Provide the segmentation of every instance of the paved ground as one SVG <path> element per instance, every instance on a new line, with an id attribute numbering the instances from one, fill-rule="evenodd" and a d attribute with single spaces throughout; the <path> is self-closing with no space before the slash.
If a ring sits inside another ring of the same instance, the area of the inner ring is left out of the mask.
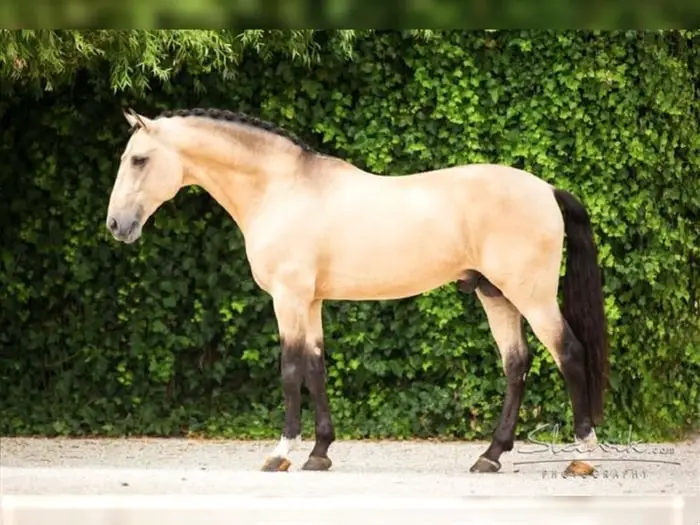
<path id="1" fill-rule="evenodd" d="M 700 496 L 700 440 L 675 444 L 645 444 L 619 451 L 599 449 L 588 457 L 597 469 L 595 476 L 585 479 L 565 477 L 561 474 L 574 455 L 555 448 L 518 442 L 513 452 L 504 455 L 502 472 L 495 474 L 469 474 L 468 468 L 484 448 L 486 443 L 364 442 L 336 442 L 331 449 L 333 471 L 320 473 L 298 471 L 310 449 L 309 441 L 292 454 L 293 465 L 289 473 L 264 473 L 257 471 L 274 442 L 249 442 L 140 439 L 118 440 L 57 440 L 0 438 L 0 488 L 6 525 L 36 523 L 27 518 L 10 520 L 11 507 L 45 504 L 50 496 L 80 495 L 72 502 L 86 502 L 85 495 L 110 495 L 113 506 L 153 505 L 176 513 L 165 521 L 185 516 L 178 506 L 199 496 L 201 506 L 226 505 L 230 521 L 233 507 L 262 513 L 255 523 L 280 523 L 280 504 L 288 520 L 293 517 L 290 509 L 297 505 L 305 524 L 310 525 L 308 505 L 321 509 L 319 505 L 362 509 L 374 508 L 377 517 L 378 505 L 395 516 L 397 508 L 415 507 L 410 516 L 417 519 L 421 509 L 445 513 L 440 522 L 460 516 L 460 523 L 467 523 L 464 509 L 470 508 L 469 516 L 474 517 L 474 504 L 468 496 L 521 497 L 520 503 L 511 498 L 516 517 L 534 496 L 574 495 L 607 496 L 645 495 L 642 504 L 657 505 L 658 512 L 671 512 L 668 499 L 656 501 L 652 496 Z M 632 521 L 641 524 L 656 516 L 650 507 Z M 545 515 L 554 520 L 571 519 L 550 509 Z M 630 499 L 620 501 L 630 522 Z M 213 516 L 207 516 L 207 523 L 217 523 Z M 72 525 L 83 523 L 71 516 Z M 142 523 L 132 516 L 128 523 Z M 332 522 L 339 523 L 336 509 Z M 508 512 L 500 502 L 501 513 Z M 664 522 L 673 524 L 665 514 Z M 585 512 L 591 518 L 592 507 Z M 51 518 L 56 523 L 55 509 Z M 586 521 L 572 523 L 599 523 Z"/>

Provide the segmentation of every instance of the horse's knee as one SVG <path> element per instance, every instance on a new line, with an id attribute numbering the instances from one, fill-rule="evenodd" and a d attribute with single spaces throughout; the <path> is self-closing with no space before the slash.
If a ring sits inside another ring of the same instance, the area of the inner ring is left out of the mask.
<path id="1" fill-rule="evenodd" d="M 303 351 L 303 343 L 283 341 L 281 352 L 281 372 L 282 384 L 285 389 L 296 388 L 301 384 L 304 374 Z"/>

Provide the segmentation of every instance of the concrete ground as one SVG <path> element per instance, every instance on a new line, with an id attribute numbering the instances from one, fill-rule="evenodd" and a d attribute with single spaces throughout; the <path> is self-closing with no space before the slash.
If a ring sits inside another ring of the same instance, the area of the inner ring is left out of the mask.
<path id="1" fill-rule="evenodd" d="M 685 501 L 700 505 L 700 440 L 671 444 L 645 444 L 613 450 L 600 448 L 584 458 L 597 468 L 593 476 L 583 479 L 561 475 L 571 459 L 580 458 L 559 447 L 517 443 L 513 451 L 502 456 L 502 471 L 496 474 L 469 474 L 469 468 L 487 443 L 371 442 L 340 441 L 331 446 L 332 471 L 319 473 L 299 471 L 313 443 L 306 442 L 292 454 L 292 468 L 286 473 L 259 473 L 264 457 L 275 445 L 271 442 L 209 441 L 170 439 L 145 439 L 89 440 L 0 438 L 0 496 L 3 500 L 0 521 L 3 525 L 46 524 L 59 525 L 63 515 L 70 525 L 109 523 L 147 524 L 161 518 L 170 523 L 189 523 L 194 519 L 207 523 L 230 522 L 234 515 L 250 523 L 330 523 L 385 522 L 389 516 L 406 523 L 484 523 L 485 518 L 491 523 L 547 523 L 605 523 L 621 519 L 643 525 L 647 523 L 700 524 L 700 509 L 681 509 Z M 545 496 L 594 496 L 587 499 L 551 498 Z"/>

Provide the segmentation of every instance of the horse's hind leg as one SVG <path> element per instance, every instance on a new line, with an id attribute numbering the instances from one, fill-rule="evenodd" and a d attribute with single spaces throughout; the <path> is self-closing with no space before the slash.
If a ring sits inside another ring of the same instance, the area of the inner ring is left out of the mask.
<path id="1" fill-rule="evenodd" d="M 522 316 L 512 303 L 491 283 L 482 276 L 476 289 L 476 293 L 486 312 L 490 328 L 502 358 L 503 367 L 507 380 L 507 386 L 500 420 L 488 448 L 471 467 L 470 472 L 497 472 L 501 467 L 499 460 L 502 453 L 512 450 L 513 446 L 515 428 L 524 394 L 526 378 L 531 362 L 523 332 Z"/>
<path id="2" fill-rule="evenodd" d="M 575 440 L 584 444 L 584 448 L 593 447 L 597 444 L 597 440 L 591 416 L 586 369 L 586 357 L 584 348 L 572 331 L 560 310 L 555 297 L 540 303 L 531 300 L 519 307 L 536 336 L 549 351 L 565 380 L 568 388 L 572 404 L 574 423 Z"/>

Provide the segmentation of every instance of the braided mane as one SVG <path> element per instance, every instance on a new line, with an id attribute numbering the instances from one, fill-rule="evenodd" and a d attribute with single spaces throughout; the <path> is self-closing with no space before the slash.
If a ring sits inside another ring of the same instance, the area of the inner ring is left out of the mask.
<path id="1" fill-rule="evenodd" d="M 213 120 L 226 121 L 249 126 L 286 138 L 302 149 L 305 152 L 312 153 L 316 152 L 310 146 L 291 133 L 271 123 L 255 117 L 241 113 L 232 111 L 213 108 L 193 108 L 189 109 L 165 110 L 154 118 L 183 117 L 188 117 L 192 116 L 209 118 Z"/>

